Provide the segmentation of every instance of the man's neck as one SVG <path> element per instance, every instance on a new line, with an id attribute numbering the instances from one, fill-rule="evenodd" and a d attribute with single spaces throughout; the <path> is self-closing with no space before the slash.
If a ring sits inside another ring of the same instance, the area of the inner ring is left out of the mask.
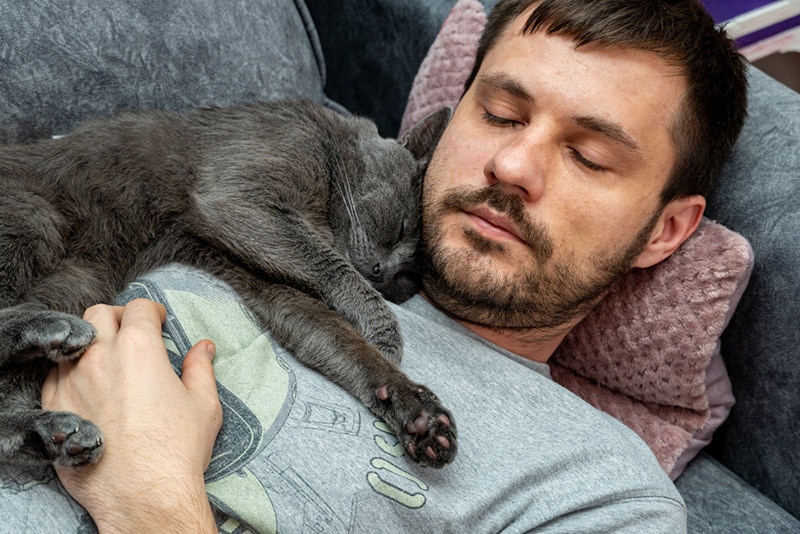
<path id="1" fill-rule="evenodd" d="M 547 363 L 550 358 L 566 335 L 583 317 L 578 318 L 565 325 L 547 329 L 505 329 L 474 323 L 454 315 L 439 306 L 427 296 L 424 291 L 420 294 L 434 306 L 454 320 L 478 335 L 500 347 L 522 357 L 536 362 Z"/>
<path id="2" fill-rule="evenodd" d="M 508 330 L 489 327 L 454 318 L 458 322 L 478 335 L 500 347 L 525 358 L 537 362 L 546 363 L 569 331 L 572 325 L 568 327 L 545 331 L 537 330 Z"/>

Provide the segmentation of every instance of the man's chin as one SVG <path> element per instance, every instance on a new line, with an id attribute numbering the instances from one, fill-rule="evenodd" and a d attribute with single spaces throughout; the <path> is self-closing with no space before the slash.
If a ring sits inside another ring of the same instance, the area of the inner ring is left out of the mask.
<path id="1" fill-rule="evenodd" d="M 607 288 L 579 283 L 578 277 L 568 274 L 569 269 L 556 269 L 559 275 L 546 274 L 546 266 L 536 267 L 531 258 L 525 266 L 513 265 L 508 255 L 501 252 L 481 252 L 464 245 L 455 247 L 438 247 L 426 258 L 427 264 L 424 269 L 423 290 L 431 301 L 456 319 L 498 330 L 520 330 L 549 329 L 572 322 L 593 307 Z"/>
<path id="2" fill-rule="evenodd" d="M 517 277 L 520 271 L 530 267 L 533 260 L 521 250 L 525 246 L 519 243 L 498 242 L 465 232 L 462 236 L 452 240 L 448 243 L 442 242 L 438 248 L 442 251 L 440 257 L 449 258 L 445 263 L 457 272 L 452 274 L 457 278 L 465 268 L 481 275 L 476 278 L 484 279 L 488 276 L 496 277 L 500 279 L 513 279 Z M 440 262 L 441 268 L 445 270 L 445 266 Z"/>
<path id="3" fill-rule="evenodd" d="M 451 254 L 448 260 L 424 271 L 423 282 L 423 290 L 427 297 L 438 306 L 457 319 L 488 327 L 510 327 L 515 328 L 525 326 L 527 313 L 520 315 L 510 309 L 517 303 L 521 292 L 514 288 L 514 274 L 506 274 L 510 267 L 490 256 L 469 251 L 464 254 Z M 522 305 L 527 310 L 528 306 Z"/>
<path id="4" fill-rule="evenodd" d="M 564 317 L 559 317 L 557 321 L 553 323 L 552 316 L 538 313 L 531 307 L 510 307 L 506 304 L 495 300 L 489 300 L 485 298 L 476 298 L 476 295 L 463 291 L 456 291 L 427 279 L 423 283 L 423 296 L 452 318 L 463 323 L 467 323 L 498 332 L 519 331 L 526 331 L 550 328 L 562 324 Z"/>

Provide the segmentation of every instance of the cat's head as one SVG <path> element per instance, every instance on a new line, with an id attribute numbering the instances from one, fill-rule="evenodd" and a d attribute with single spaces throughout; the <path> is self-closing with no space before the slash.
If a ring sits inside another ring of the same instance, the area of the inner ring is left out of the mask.
<path id="1" fill-rule="evenodd" d="M 421 121 L 400 141 L 381 138 L 372 122 L 357 118 L 358 130 L 356 145 L 357 161 L 342 162 L 331 193 L 332 224 L 337 247 L 366 279 L 388 299 L 394 302 L 402 302 L 417 293 L 421 286 L 421 258 L 420 254 L 422 181 L 434 150 L 452 114 L 452 109 L 448 107 L 432 114 Z"/>

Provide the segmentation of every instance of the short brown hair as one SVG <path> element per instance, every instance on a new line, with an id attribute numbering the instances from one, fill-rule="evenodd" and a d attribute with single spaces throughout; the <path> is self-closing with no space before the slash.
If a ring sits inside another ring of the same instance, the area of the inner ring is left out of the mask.
<path id="1" fill-rule="evenodd" d="M 688 89 L 683 110 L 672 132 L 678 156 L 673 171 L 661 195 L 662 203 L 693 194 L 708 195 L 729 156 L 744 123 L 747 105 L 747 83 L 745 61 L 723 29 L 715 27 L 713 20 L 697 0 L 541 0 L 524 24 L 523 33 L 543 32 L 568 37 L 574 41 L 576 48 L 591 43 L 637 49 L 653 52 L 681 70 L 687 78 Z M 478 47 L 475 64 L 465 85 L 465 93 L 476 77 L 485 56 L 510 24 L 538 0 L 500 0 L 490 13 Z"/>

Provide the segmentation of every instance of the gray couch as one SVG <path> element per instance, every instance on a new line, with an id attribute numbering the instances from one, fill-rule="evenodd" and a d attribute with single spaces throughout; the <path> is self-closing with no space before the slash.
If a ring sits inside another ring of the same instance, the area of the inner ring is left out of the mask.
<path id="1" fill-rule="evenodd" d="M 332 104 L 332 100 L 354 112 L 374 117 L 385 135 L 395 135 L 415 72 L 455 0 L 240 0 L 96 0 L 86 3 L 22 0 L 0 4 L 0 143 L 63 133 L 85 118 L 125 108 L 154 107 L 177 109 L 206 104 L 226 104 L 276 97 L 304 97 Z M 747 237 L 755 250 L 755 267 L 749 286 L 723 338 L 723 352 L 737 400 L 729 419 L 717 433 L 709 449 L 694 460 L 676 483 L 688 503 L 690 532 L 800 532 L 800 429 L 794 419 L 800 415 L 800 368 L 795 359 L 800 353 L 800 203 L 800 97 L 752 68 L 750 118 L 722 179 L 710 199 L 708 215 Z"/>

